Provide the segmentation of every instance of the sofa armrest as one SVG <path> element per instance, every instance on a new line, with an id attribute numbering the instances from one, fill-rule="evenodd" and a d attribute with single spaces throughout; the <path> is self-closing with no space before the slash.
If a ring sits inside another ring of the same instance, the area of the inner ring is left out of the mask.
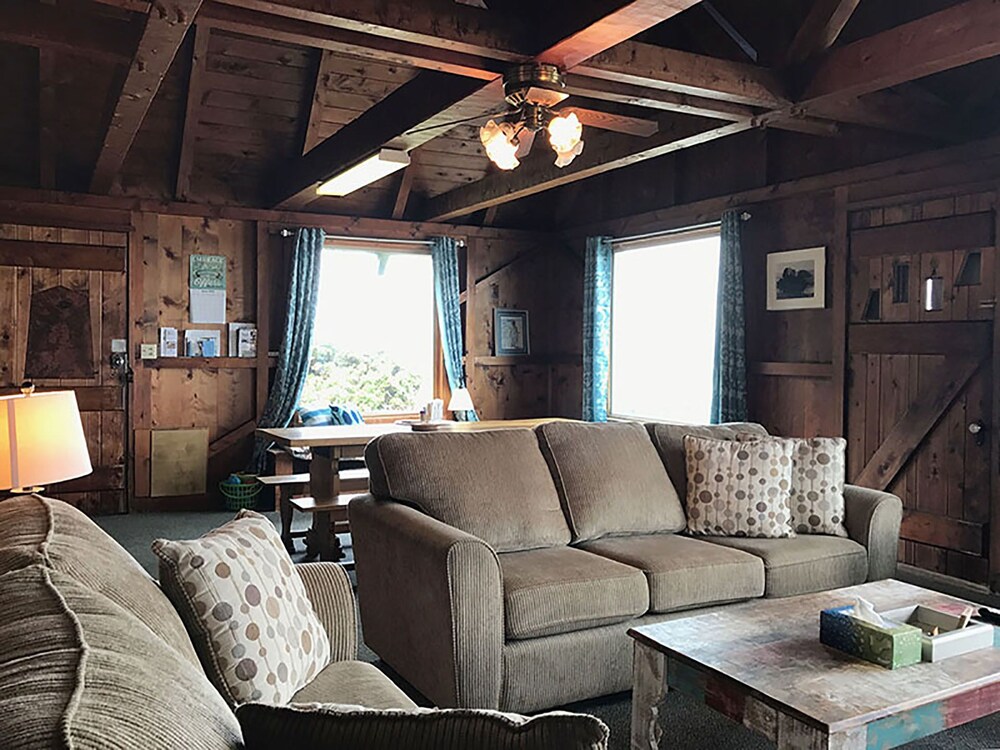
<path id="1" fill-rule="evenodd" d="M 330 643 L 331 662 L 354 660 L 357 658 L 357 617 L 352 586 L 345 570 L 340 564 L 329 562 L 317 562 L 296 565 L 295 569 L 303 583 L 319 619 L 326 629 Z"/>
<path id="2" fill-rule="evenodd" d="M 403 504 L 363 495 L 350 502 L 349 515 L 357 569 L 359 602 L 365 641 L 379 656 L 437 706 L 495 708 L 499 706 L 504 623 L 501 572 L 495 551 L 486 542 Z"/>
<path id="3" fill-rule="evenodd" d="M 897 496 L 881 491 L 846 484 L 844 493 L 845 501 L 845 524 L 850 538 L 867 547 L 869 566 L 867 581 L 874 581 L 892 577 L 896 569 L 900 528 L 902 517 L 902 502 Z"/>

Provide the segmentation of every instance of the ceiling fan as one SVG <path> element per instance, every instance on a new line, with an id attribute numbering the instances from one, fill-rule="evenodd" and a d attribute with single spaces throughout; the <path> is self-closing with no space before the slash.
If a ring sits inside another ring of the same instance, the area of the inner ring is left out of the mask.
<path id="1" fill-rule="evenodd" d="M 479 130 L 480 140 L 490 160 L 501 170 L 515 169 L 529 152 L 539 131 L 546 131 L 548 143 L 556 155 L 555 166 L 566 167 L 583 151 L 583 125 L 635 135 L 650 136 L 658 130 L 657 122 L 576 107 L 556 108 L 569 98 L 562 73 L 557 66 L 545 63 L 528 63 L 511 67 L 503 76 L 504 98 L 508 107 L 503 111 L 448 123 L 442 127 L 490 118 Z"/>

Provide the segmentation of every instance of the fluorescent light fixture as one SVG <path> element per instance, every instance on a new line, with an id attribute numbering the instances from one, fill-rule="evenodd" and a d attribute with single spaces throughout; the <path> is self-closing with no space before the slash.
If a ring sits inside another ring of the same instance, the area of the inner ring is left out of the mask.
<path id="1" fill-rule="evenodd" d="M 405 151 L 386 149 L 382 150 L 329 179 L 317 188 L 317 195 L 343 197 L 382 178 L 408 166 L 411 160 Z"/>

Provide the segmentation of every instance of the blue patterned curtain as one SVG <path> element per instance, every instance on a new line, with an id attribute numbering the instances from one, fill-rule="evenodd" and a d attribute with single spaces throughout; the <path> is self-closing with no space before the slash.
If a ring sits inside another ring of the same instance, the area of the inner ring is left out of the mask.
<path id="1" fill-rule="evenodd" d="M 583 400 L 582 417 L 585 421 L 598 422 L 607 422 L 607 413 L 609 378 L 612 261 L 613 254 L 610 237 L 588 237 L 586 248 L 584 283 L 583 340 Z"/>
<path id="2" fill-rule="evenodd" d="M 740 212 L 734 210 L 723 213 L 721 225 L 721 243 L 717 311 L 717 320 L 711 422 L 718 423 L 747 420 L 747 390 L 745 332 L 745 314 L 741 240 L 741 223 Z"/>
<path id="3" fill-rule="evenodd" d="M 260 427 L 285 427 L 291 419 L 297 406 L 308 370 L 319 284 L 321 254 L 326 234 L 322 229 L 298 229 L 296 233 L 291 263 L 288 290 L 288 306 L 286 312 L 284 330 L 273 384 L 258 425 Z M 257 438 L 251 466 L 258 472 L 263 470 L 269 441 Z"/>
<path id="4" fill-rule="evenodd" d="M 454 239 L 446 237 L 434 237 L 431 242 L 435 298 L 439 319 L 444 359 L 449 385 L 452 390 L 466 387 L 466 380 L 462 360 L 463 350 L 458 271 L 457 243 Z M 454 413 L 457 421 L 479 421 L 475 411 L 458 411 Z"/>

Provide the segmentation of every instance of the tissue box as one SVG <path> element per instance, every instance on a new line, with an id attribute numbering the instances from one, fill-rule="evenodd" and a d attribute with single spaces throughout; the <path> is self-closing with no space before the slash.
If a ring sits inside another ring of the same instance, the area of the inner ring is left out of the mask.
<path id="1" fill-rule="evenodd" d="M 882 616 L 895 622 L 914 625 L 921 629 L 922 649 L 922 661 L 935 662 L 950 657 L 993 646 L 994 637 L 992 625 L 973 621 L 965 628 L 959 628 L 961 616 L 919 605 L 884 612 Z M 936 627 L 940 630 L 938 635 L 929 635 L 924 631 Z"/>
<path id="2" fill-rule="evenodd" d="M 824 610 L 820 614 L 820 641 L 824 644 L 889 669 L 895 669 L 920 662 L 922 657 L 922 630 L 911 625 L 892 622 L 885 628 L 852 617 L 853 605 L 842 607 Z"/>

